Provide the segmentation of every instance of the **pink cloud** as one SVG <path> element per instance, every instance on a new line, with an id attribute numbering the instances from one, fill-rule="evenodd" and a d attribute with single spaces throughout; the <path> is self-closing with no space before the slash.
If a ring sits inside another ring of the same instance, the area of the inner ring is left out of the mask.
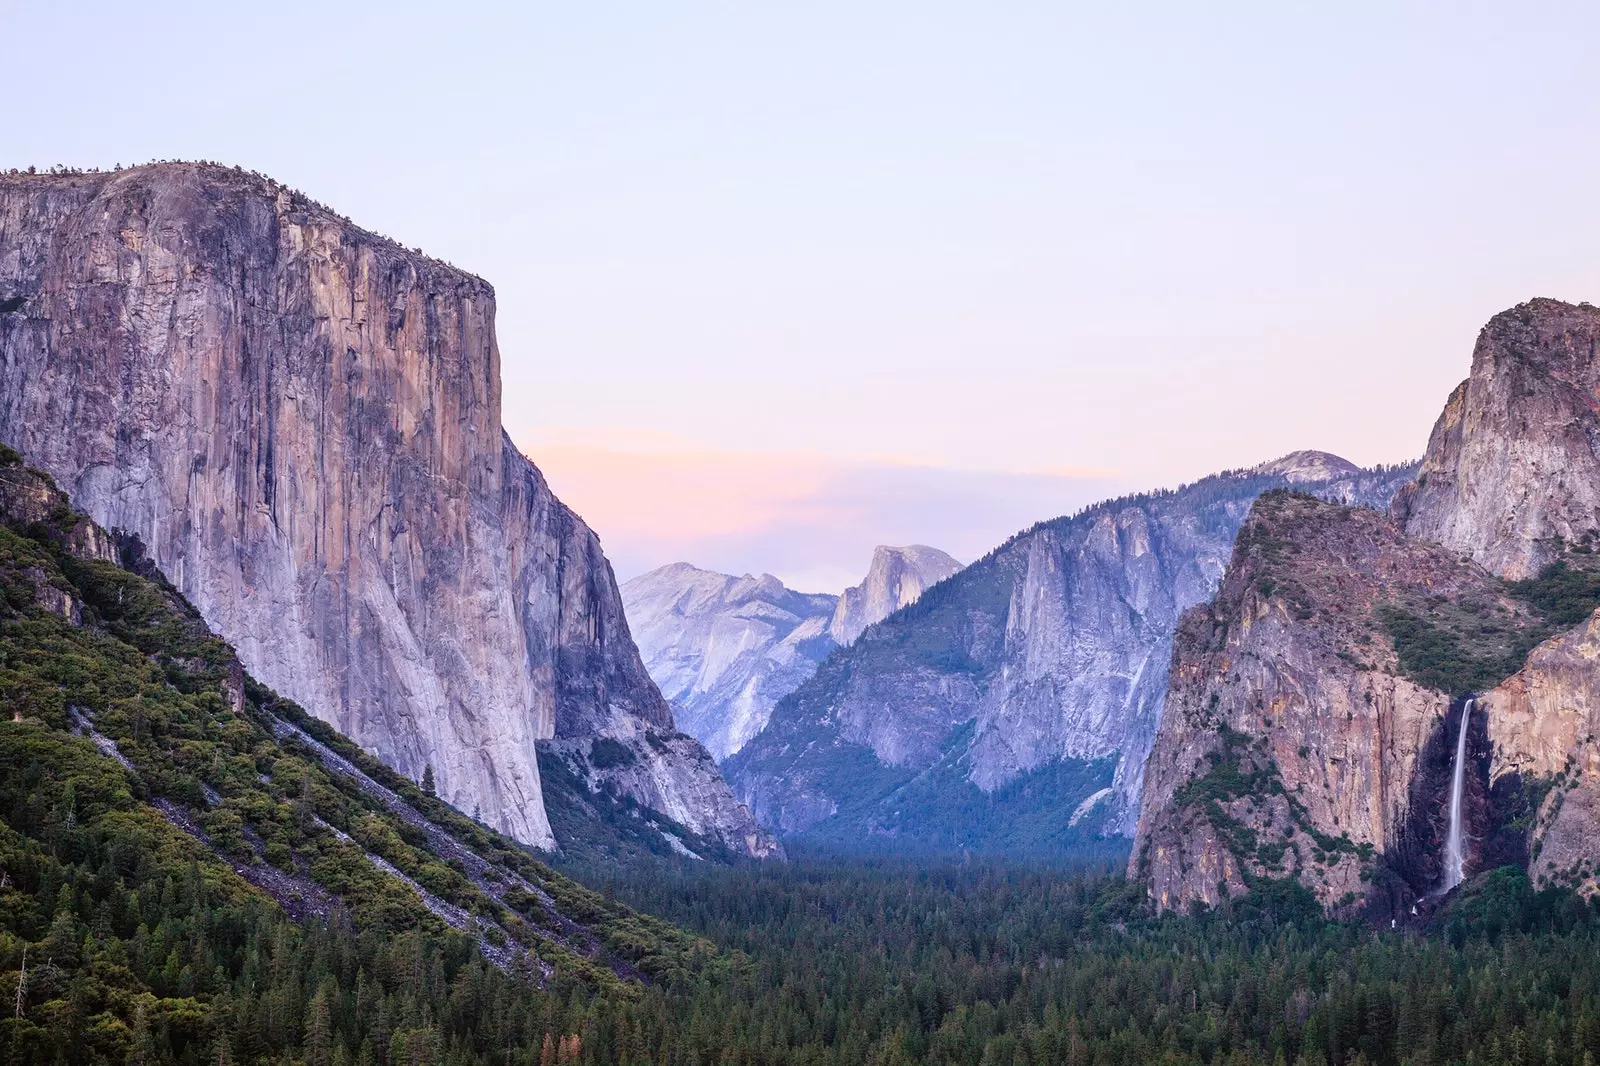
<path id="1" fill-rule="evenodd" d="M 731 573 L 769 572 L 806 591 L 835 590 L 860 579 L 875 544 L 928 543 L 970 562 L 1021 528 L 1127 489 L 1114 475 L 1076 470 L 1029 473 L 967 471 L 888 460 L 847 461 L 818 455 L 719 451 L 630 435 L 563 437 L 554 436 L 528 450 L 557 493 L 597 531 L 621 578 L 679 560 Z"/>

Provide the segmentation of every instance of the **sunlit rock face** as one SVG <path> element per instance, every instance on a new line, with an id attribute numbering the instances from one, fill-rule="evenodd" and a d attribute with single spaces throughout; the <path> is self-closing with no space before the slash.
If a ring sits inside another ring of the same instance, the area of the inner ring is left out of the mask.
<path id="1" fill-rule="evenodd" d="M 664 566 L 623 584 L 622 594 L 627 616 L 649 672 L 671 704 L 679 726 L 702 741 L 719 762 L 741 749 L 767 722 L 774 704 L 805 681 L 835 647 L 853 640 L 867 626 L 914 602 L 926 588 L 960 570 L 960 563 L 943 552 L 924 546 L 894 547 L 876 547 L 866 579 L 839 596 L 796 592 L 771 575 L 734 577 L 680 563 Z"/>
<path id="2" fill-rule="evenodd" d="M 1185 615 L 1175 642 L 1166 712 L 1145 772 L 1141 809 L 1130 871 L 1146 880 L 1159 907 L 1182 909 L 1196 899 L 1211 904 L 1245 891 L 1254 878 L 1296 877 L 1329 909 L 1366 902 L 1384 856 L 1415 876 L 1406 903 L 1438 881 L 1449 758 L 1457 733 L 1447 727 L 1451 696 L 1403 677 L 1382 611 L 1390 604 L 1420 609 L 1440 598 L 1504 620 L 1507 628 L 1528 615 L 1491 574 L 1446 549 L 1406 535 L 1375 511 L 1340 507 L 1303 496 L 1275 493 L 1260 498 L 1241 533 L 1218 595 Z M 1428 788 L 1415 787 L 1428 766 Z"/>
<path id="3" fill-rule="evenodd" d="M 670 710 L 646 674 L 629 634 L 619 594 L 597 539 L 503 434 L 494 293 L 486 282 L 370 233 L 275 183 L 228 168 L 170 163 L 108 174 L 0 176 L 0 437 L 51 474 L 98 523 L 136 533 L 160 569 L 238 651 L 248 670 L 415 778 L 431 767 L 442 796 L 530 845 L 555 844 L 543 803 L 535 742 L 607 729 L 674 736 Z M 741 811 L 708 761 L 692 760 L 687 781 L 664 775 L 647 802 L 723 805 L 706 824 L 738 824 Z M 741 842 L 754 831 L 747 813 L 729 839 Z"/>
<path id="4" fill-rule="evenodd" d="M 1522 787 L 1532 802 L 1527 856 L 1530 873 L 1538 884 L 1563 884 L 1590 896 L 1600 890 L 1600 614 L 1533 650 L 1521 671 L 1480 698 L 1492 754 L 1489 779 L 1497 788 L 1504 783 Z"/>
<path id="5" fill-rule="evenodd" d="M 1409 531 L 1462 551 L 1500 575 L 1514 579 L 1532 578 L 1556 560 L 1579 571 L 1595 569 L 1592 547 L 1600 524 L 1600 307 L 1537 298 L 1493 317 L 1478 336 L 1469 378 L 1454 391 L 1434 429 L 1418 480 L 1396 497 L 1394 512 Z M 1600 886 L 1600 680 L 1600 621 L 1593 617 L 1537 647 L 1517 674 L 1480 698 L 1492 754 L 1490 776 L 1497 793 L 1522 789 L 1533 804 L 1527 857 L 1536 882 L 1565 884 L 1592 895 Z"/>
<path id="6" fill-rule="evenodd" d="M 672 705 L 679 726 L 702 741 L 718 761 L 737 751 L 764 726 L 774 703 L 801 683 L 835 645 L 826 630 L 837 599 L 832 595 L 799 593 L 787 588 L 772 575 L 733 577 L 677 563 L 651 571 L 622 585 L 624 606 L 648 670 Z"/>
<path id="7" fill-rule="evenodd" d="M 1395 494 L 1390 524 L 1302 501 L 1257 505 L 1215 601 L 1186 615 L 1174 654 L 1168 708 L 1148 766 L 1131 873 L 1145 877 L 1159 905 L 1177 907 L 1237 894 L 1261 877 L 1294 876 L 1332 909 L 1358 898 L 1401 915 L 1438 893 L 1456 738 L 1464 735 L 1463 857 L 1466 875 L 1506 862 L 1526 863 L 1539 884 L 1563 884 L 1594 894 L 1600 853 L 1600 620 L 1594 616 L 1561 632 L 1559 588 L 1570 598 L 1594 570 L 1600 496 L 1600 309 L 1539 298 L 1497 315 L 1480 332 L 1469 378 L 1448 397 L 1416 479 Z M 1424 689 L 1404 678 L 1395 629 L 1376 624 L 1383 609 L 1401 605 L 1433 630 L 1418 661 L 1459 662 L 1469 640 L 1487 665 L 1471 684 L 1478 698 L 1449 702 L 1440 684 Z"/>
<path id="8" fill-rule="evenodd" d="M 961 569 L 961 563 L 941 550 L 922 545 L 901 547 L 877 546 L 867 576 L 860 585 L 846 589 L 840 596 L 828 625 L 828 634 L 837 645 L 850 644 L 869 626 L 888 617 L 896 611 L 915 602 L 927 588 L 951 576 Z"/>
<path id="9" fill-rule="evenodd" d="M 1145 759 L 1161 716 L 1173 633 L 1184 610 L 1210 597 L 1226 566 L 1235 533 L 1257 494 L 1289 483 L 1344 502 L 1384 506 L 1410 469 L 1362 471 L 1327 453 L 1304 452 L 1261 468 L 1218 475 L 1179 489 L 1117 499 L 1027 530 L 940 584 L 829 658 L 811 679 L 775 708 L 770 725 L 724 766 L 732 784 L 762 820 L 786 832 L 913 833 L 909 813 L 979 803 L 1056 766 L 1110 762 L 1116 766 L 1109 781 L 1077 774 L 1069 791 L 1052 790 L 1037 801 L 1069 812 L 1107 787 L 1097 802 L 1101 829 L 1132 834 Z M 914 787 L 918 799 L 900 801 Z"/>
<path id="10" fill-rule="evenodd" d="M 1560 554 L 1564 543 L 1579 541 L 1600 529 L 1600 363 L 1600 308 L 1537 298 L 1493 317 L 1478 336 L 1469 378 L 1453 392 L 1434 428 L 1415 484 L 1397 495 L 1393 512 L 1407 532 L 1464 552 L 1495 573 L 1508 578 L 1529 578 Z"/>

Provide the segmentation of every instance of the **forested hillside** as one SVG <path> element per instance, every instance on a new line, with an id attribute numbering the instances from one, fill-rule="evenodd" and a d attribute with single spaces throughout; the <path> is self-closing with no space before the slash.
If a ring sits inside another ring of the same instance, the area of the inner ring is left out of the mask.
<path id="1" fill-rule="evenodd" d="M 609 902 L 541 864 L 518 845 L 459 814 L 245 676 L 230 647 L 210 634 L 191 607 L 139 559 L 138 544 L 118 541 L 69 508 L 47 479 L 0 448 L 0 940 L 0 1060 L 11 1063 L 303 1061 L 309 1063 L 503 1062 L 519 1047 L 530 1062 L 542 1054 L 546 1033 L 564 1037 L 568 996 L 628 998 L 683 967 L 703 968 L 713 956 L 710 945 Z"/>

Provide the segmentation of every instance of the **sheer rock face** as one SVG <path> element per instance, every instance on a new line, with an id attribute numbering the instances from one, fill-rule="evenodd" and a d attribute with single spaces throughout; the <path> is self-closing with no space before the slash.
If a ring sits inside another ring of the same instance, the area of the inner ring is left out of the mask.
<path id="1" fill-rule="evenodd" d="M 631 580 L 622 586 L 623 601 L 647 669 L 673 707 L 679 725 L 706 745 L 718 762 L 736 753 L 767 724 L 775 703 L 803 683 L 834 648 L 853 641 L 863 629 L 915 601 L 925 589 L 959 570 L 961 563 L 935 548 L 917 546 L 876 548 L 867 578 L 841 595 L 801 593 L 787 588 L 773 575 L 736 577 L 698 569 L 686 563 L 670 564 Z"/>
<path id="2" fill-rule="evenodd" d="M 739 750 L 766 722 L 776 701 L 804 681 L 835 645 L 826 630 L 838 597 L 794 592 L 771 575 L 735 577 L 676 563 L 634 578 L 621 587 L 624 605 L 647 669 L 671 704 L 680 727 L 699 739 L 719 761 Z"/>
<path id="3" fill-rule="evenodd" d="M 1496 573 L 1514 580 L 1534 576 L 1572 545 L 1591 541 L 1600 519 L 1600 308 L 1537 298 L 1493 317 L 1478 338 L 1469 379 L 1454 391 L 1434 429 L 1418 481 L 1398 494 L 1392 511 L 1408 530 L 1471 556 Z M 1600 765 L 1595 740 L 1600 731 L 1600 637 L 1594 618 L 1534 649 L 1520 672 L 1478 700 L 1486 718 L 1493 783 L 1519 782 L 1544 795 L 1534 818 L 1530 869 L 1535 878 L 1572 885 L 1587 893 L 1596 892 L 1595 861 L 1600 855 Z M 1591 555 L 1565 556 L 1582 567 L 1591 567 Z"/>
<path id="4" fill-rule="evenodd" d="M 868 627 L 916 601 L 927 588 L 953 575 L 963 567 L 961 563 L 941 550 L 922 545 L 901 547 L 879 546 L 875 549 L 868 573 L 862 584 L 846 589 L 839 598 L 828 627 L 828 632 L 835 644 L 843 646 L 852 643 Z"/>
<path id="5" fill-rule="evenodd" d="M 1240 891 L 1254 875 L 1294 872 L 1329 904 L 1346 892 L 1381 893 L 1350 882 L 1347 862 L 1307 865 L 1304 843 L 1293 844 L 1283 864 L 1273 868 L 1216 825 L 1229 819 L 1274 842 L 1291 797 L 1304 806 L 1304 823 L 1325 835 L 1342 831 L 1384 856 L 1386 875 L 1398 875 L 1413 893 L 1435 890 L 1460 705 L 1446 712 L 1443 696 L 1394 677 L 1393 642 L 1380 628 L 1341 629 L 1341 615 L 1362 618 L 1381 600 L 1454 604 L 1481 618 L 1488 608 L 1532 633 L 1541 627 L 1492 578 L 1528 579 L 1559 558 L 1592 569 L 1591 542 L 1600 520 L 1600 309 L 1538 298 L 1494 317 L 1479 335 L 1470 377 L 1452 393 L 1435 427 L 1418 478 L 1395 495 L 1390 514 L 1403 529 L 1334 535 L 1349 520 L 1326 514 L 1301 525 L 1287 579 L 1242 540 L 1216 602 L 1186 619 L 1174 657 L 1168 710 L 1149 765 L 1133 869 L 1148 877 L 1156 900 L 1169 907 Z M 1600 623 L 1593 619 L 1536 647 L 1517 673 L 1476 698 L 1468 728 L 1467 871 L 1505 861 L 1529 861 L 1534 878 L 1594 892 L 1600 830 Z M 1261 779 L 1206 814 L 1208 756 L 1222 751 L 1218 722 L 1243 736 L 1247 767 L 1268 768 L 1290 787 L 1276 791 Z M 1337 588 L 1336 598 L 1312 596 L 1304 617 L 1288 617 L 1251 586 L 1287 581 L 1308 589 Z M 1285 752 L 1326 750 L 1299 737 L 1338 738 L 1321 779 Z M 1279 707 L 1292 712 L 1285 744 Z M 1514 662 L 1509 644 L 1495 661 Z"/>
<path id="6" fill-rule="evenodd" d="M 1530 872 L 1537 882 L 1567 884 L 1590 896 L 1600 890 L 1600 870 L 1594 862 L 1600 851 L 1600 616 L 1599 612 L 1584 623 L 1536 648 L 1521 671 L 1480 698 L 1477 705 L 1485 714 L 1492 754 L 1490 781 L 1514 780 L 1548 786 L 1537 809 L 1530 838 Z"/>
<path id="7" fill-rule="evenodd" d="M 251 672 L 415 778 L 431 765 L 440 795 L 528 844 L 551 847 L 534 742 L 575 735 L 618 720 L 671 734 L 671 713 L 646 674 L 628 632 L 615 584 L 594 534 L 552 495 L 539 473 L 502 434 L 493 290 L 483 281 L 373 235 L 273 183 L 221 167 L 169 164 L 98 175 L 0 177 L 0 438 L 51 473 L 99 524 L 136 533 L 162 571 L 236 648 Z"/>
<path id="8" fill-rule="evenodd" d="M 1210 597 L 1227 563 L 1235 532 L 1259 492 L 1292 483 L 1346 502 L 1383 506 L 1411 470 L 1360 471 L 1337 457 L 1306 451 L 1264 468 L 1218 475 L 1179 490 L 1113 500 L 1075 516 L 1039 524 L 926 593 L 915 605 L 866 630 L 854 644 L 830 656 L 813 678 L 775 708 L 770 726 L 724 766 L 736 790 L 766 823 L 796 833 L 836 816 L 859 788 L 861 762 L 911 771 L 956 765 L 963 779 L 990 793 L 1039 770 L 1070 760 L 1116 759 L 1107 829 L 1132 834 L 1146 757 L 1162 712 L 1173 633 L 1183 610 Z"/>
<path id="9" fill-rule="evenodd" d="M 1576 541 L 1600 529 L 1600 319 L 1600 308 L 1539 298 L 1495 316 L 1478 336 L 1470 377 L 1452 394 L 1433 431 L 1417 482 L 1396 497 L 1393 512 L 1408 532 L 1466 553 L 1496 574 L 1510 578 L 1530 578 L 1559 554 L 1563 541 Z"/>
<path id="10" fill-rule="evenodd" d="M 1384 604 L 1417 605 L 1440 597 L 1519 619 L 1526 613 L 1488 572 L 1445 549 L 1410 537 L 1376 512 L 1337 506 L 1297 495 L 1274 493 L 1261 497 L 1242 530 L 1216 598 L 1184 615 L 1175 642 L 1166 712 L 1147 765 L 1130 875 L 1144 877 L 1159 907 L 1182 909 L 1195 899 L 1211 904 L 1246 890 L 1252 878 L 1296 876 L 1330 909 L 1368 896 L 1377 857 L 1384 855 L 1416 882 L 1402 892 L 1420 895 L 1439 877 L 1441 757 L 1454 748 L 1449 697 L 1398 676 L 1398 659 L 1379 609 Z"/>

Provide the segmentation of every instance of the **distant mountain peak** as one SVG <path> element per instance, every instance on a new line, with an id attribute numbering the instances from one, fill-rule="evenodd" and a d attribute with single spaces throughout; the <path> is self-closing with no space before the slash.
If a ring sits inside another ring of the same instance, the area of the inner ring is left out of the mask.
<path id="1" fill-rule="evenodd" d="M 1363 471 L 1354 464 L 1337 455 L 1323 451 L 1306 449 L 1294 451 L 1276 459 L 1251 468 L 1251 472 L 1282 477 L 1291 484 L 1333 481 L 1360 475 Z"/>
<path id="2" fill-rule="evenodd" d="M 868 627 L 914 602 L 927 588 L 963 569 L 960 562 L 941 550 L 924 545 L 876 546 L 867 576 L 861 584 L 845 590 L 840 597 L 829 625 L 829 635 L 840 645 L 850 644 Z"/>
<path id="3" fill-rule="evenodd" d="M 793 591 L 771 574 L 732 576 L 680 562 L 663 566 L 625 582 L 621 594 L 628 623 L 650 674 L 673 707 L 677 725 L 701 741 L 719 761 L 735 753 L 766 724 L 777 701 L 803 683 L 830 652 L 859 635 L 862 630 L 916 600 L 924 589 L 961 569 L 961 563 L 940 550 L 923 545 L 877 546 L 866 579 L 840 596 Z"/>

